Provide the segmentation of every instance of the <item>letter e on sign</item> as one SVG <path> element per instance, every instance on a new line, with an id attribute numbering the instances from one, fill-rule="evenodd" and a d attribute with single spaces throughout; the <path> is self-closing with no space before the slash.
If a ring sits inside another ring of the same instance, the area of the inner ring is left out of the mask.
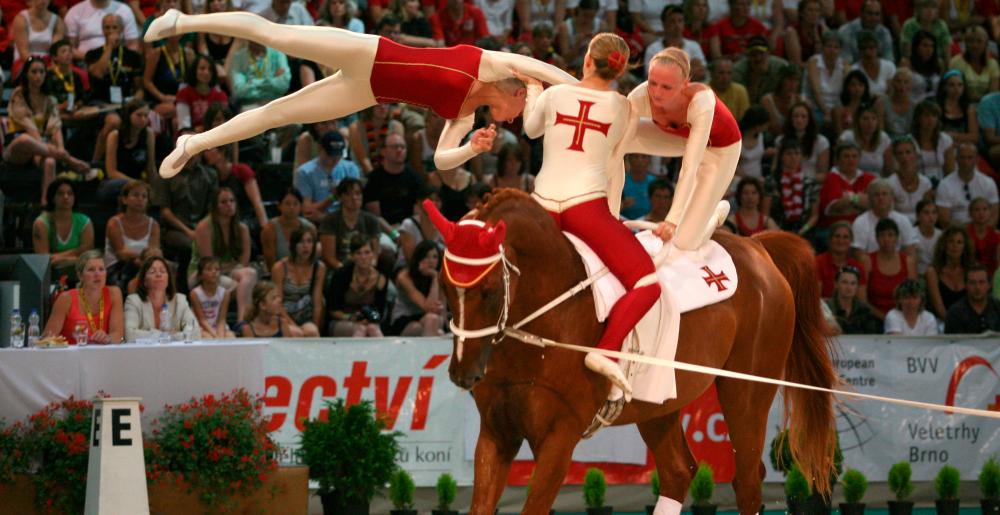
<path id="1" fill-rule="evenodd" d="M 131 430 L 131 423 L 127 422 L 121 419 L 129 416 L 132 411 L 128 408 L 112 408 L 112 441 L 113 446 L 131 446 L 133 441 L 131 438 L 124 438 L 123 432 Z"/>

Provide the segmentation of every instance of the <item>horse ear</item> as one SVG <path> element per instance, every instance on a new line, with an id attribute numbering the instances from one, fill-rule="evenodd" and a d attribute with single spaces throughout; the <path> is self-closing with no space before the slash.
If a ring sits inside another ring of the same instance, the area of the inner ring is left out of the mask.
<path id="1" fill-rule="evenodd" d="M 483 235 L 483 239 L 488 239 L 493 241 L 482 241 L 482 243 L 492 243 L 489 248 L 499 247 L 499 245 L 503 243 L 506 233 L 506 227 L 505 222 L 502 220 L 498 222 L 496 226 L 491 229 L 485 234 Z"/>
<path id="2" fill-rule="evenodd" d="M 450 239 L 454 230 L 455 224 L 444 217 L 437 208 L 433 201 L 429 199 L 425 199 L 422 204 L 425 211 L 426 211 L 432 222 L 441 234 L 446 242 Z"/>

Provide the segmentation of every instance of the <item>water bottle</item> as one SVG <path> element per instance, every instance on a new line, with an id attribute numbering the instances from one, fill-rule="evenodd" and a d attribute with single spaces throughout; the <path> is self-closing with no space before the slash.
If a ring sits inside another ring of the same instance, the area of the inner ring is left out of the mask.
<path id="1" fill-rule="evenodd" d="M 27 337 L 27 346 L 31 348 L 37 347 L 37 343 L 40 337 L 40 317 L 37 311 L 33 309 L 29 317 L 29 323 Z"/>
<path id="2" fill-rule="evenodd" d="M 168 303 L 164 303 L 161 309 L 160 316 L 160 328 L 159 343 L 163 344 L 171 342 L 171 328 L 169 308 Z"/>
<path id="3" fill-rule="evenodd" d="M 10 346 L 13 348 L 24 348 L 24 327 L 19 309 L 13 309 L 10 320 Z"/>
<path id="4" fill-rule="evenodd" d="M 268 147 L 270 154 L 270 161 L 273 163 L 280 163 L 282 155 L 282 150 L 278 143 L 278 139 L 276 133 L 272 131 L 268 136 Z"/>

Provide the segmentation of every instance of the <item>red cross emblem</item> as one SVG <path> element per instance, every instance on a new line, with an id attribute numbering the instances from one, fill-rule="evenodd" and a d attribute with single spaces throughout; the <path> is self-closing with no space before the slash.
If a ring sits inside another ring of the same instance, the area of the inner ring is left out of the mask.
<path id="1" fill-rule="evenodd" d="M 579 100 L 580 110 L 576 117 L 556 112 L 556 117 L 555 124 L 563 124 L 575 126 L 574 132 L 571 144 L 566 150 L 570 150 L 584 152 L 583 145 L 583 140 L 587 129 L 597 130 L 607 136 L 611 124 L 601 122 L 588 118 L 589 112 L 594 102 Z"/>
<path id="2" fill-rule="evenodd" d="M 725 291 L 727 288 L 722 282 L 730 280 L 722 270 L 717 274 L 711 271 L 707 265 L 700 268 L 708 275 L 702 278 L 709 287 L 714 284 L 719 292 Z"/>

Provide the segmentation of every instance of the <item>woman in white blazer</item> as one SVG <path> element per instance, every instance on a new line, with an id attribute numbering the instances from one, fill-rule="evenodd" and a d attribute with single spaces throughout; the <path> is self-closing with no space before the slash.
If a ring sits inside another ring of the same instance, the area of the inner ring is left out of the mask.
<path id="1" fill-rule="evenodd" d="M 182 340 L 199 339 L 201 335 L 199 324 L 184 295 L 176 293 L 174 279 L 170 268 L 162 257 L 152 256 L 143 263 L 138 276 L 139 282 L 137 293 L 129 295 L 125 302 L 125 339 L 129 342 L 135 342 L 140 339 L 157 336 L 163 333 L 169 333 L 173 341 Z M 161 317 L 164 304 L 167 306 L 167 318 Z"/>

